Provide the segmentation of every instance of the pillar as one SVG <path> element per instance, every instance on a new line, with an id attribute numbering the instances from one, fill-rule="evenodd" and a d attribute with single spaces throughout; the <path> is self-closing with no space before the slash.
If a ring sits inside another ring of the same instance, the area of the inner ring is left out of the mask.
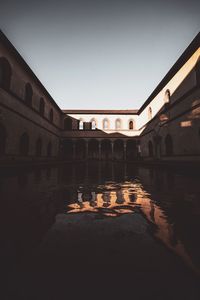
<path id="1" fill-rule="evenodd" d="M 125 140 L 124 143 L 124 153 L 123 157 L 124 155 L 124 159 L 126 162 L 126 153 L 127 145 Z"/>

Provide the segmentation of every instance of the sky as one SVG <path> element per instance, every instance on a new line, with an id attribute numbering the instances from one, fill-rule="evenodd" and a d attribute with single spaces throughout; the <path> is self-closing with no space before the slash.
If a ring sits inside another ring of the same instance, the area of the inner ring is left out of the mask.
<path id="1" fill-rule="evenodd" d="M 136 109 L 141 106 L 200 30 L 200 1 L 194 0 L 159 0 L 141 0 L 137 1 L 131 0 L 64 0 L 50 1 L 8 0 L 4 1 L 0 0 L 0 27 L 22 56 L 60 107 L 64 109 Z"/>

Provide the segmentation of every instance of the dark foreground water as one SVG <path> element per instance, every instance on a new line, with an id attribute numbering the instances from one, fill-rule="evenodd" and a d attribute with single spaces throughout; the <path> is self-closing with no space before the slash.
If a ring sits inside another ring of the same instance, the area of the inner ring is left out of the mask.
<path id="1" fill-rule="evenodd" d="M 10 170 L 2 170 L 0 176 L 0 189 L 1 209 L 0 213 L 1 227 L 1 299 L 39 300 L 80 299 L 90 298 L 97 299 L 162 299 L 200 299 L 200 176 L 199 172 L 178 171 L 156 168 L 139 167 L 135 165 L 128 164 L 92 163 L 87 164 L 65 165 L 57 167 L 33 168 Z"/>

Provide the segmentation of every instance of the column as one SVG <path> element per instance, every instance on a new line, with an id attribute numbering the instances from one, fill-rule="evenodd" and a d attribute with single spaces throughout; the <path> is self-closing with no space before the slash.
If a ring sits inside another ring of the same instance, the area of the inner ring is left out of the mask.
<path id="1" fill-rule="evenodd" d="M 124 159 L 126 162 L 126 150 L 127 146 L 126 148 L 127 145 L 125 140 L 124 142 Z"/>
<path id="2" fill-rule="evenodd" d="M 113 161 L 114 159 L 114 142 L 115 141 L 111 140 L 111 155 Z"/>

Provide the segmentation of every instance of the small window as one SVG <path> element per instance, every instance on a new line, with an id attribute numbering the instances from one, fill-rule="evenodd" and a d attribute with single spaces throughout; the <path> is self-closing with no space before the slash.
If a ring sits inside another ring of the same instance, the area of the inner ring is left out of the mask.
<path id="1" fill-rule="evenodd" d="M 32 107 L 32 99 L 33 93 L 32 88 L 30 84 L 31 83 L 27 83 L 25 86 L 25 100 L 26 104 L 30 107 Z"/>
<path id="2" fill-rule="evenodd" d="M 53 109 L 51 109 L 49 115 L 50 122 L 53 123 Z"/>
<path id="3" fill-rule="evenodd" d="M 170 91 L 168 88 L 165 93 L 164 99 L 164 103 L 169 103 L 170 101 L 170 95 L 171 97 L 170 92 Z"/>
<path id="4" fill-rule="evenodd" d="M 97 120 L 93 119 L 91 121 L 91 129 L 94 130 L 96 129 L 96 121 Z"/>
<path id="5" fill-rule="evenodd" d="M 104 130 L 108 130 L 109 128 L 109 123 L 108 119 L 104 119 L 103 122 L 103 128 Z"/>
<path id="6" fill-rule="evenodd" d="M 119 119 L 117 119 L 115 123 L 115 127 L 117 131 L 118 130 L 121 129 L 121 120 Z"/>
<path id="7" fill-rule="evenodd" d="M 47 146 L 47 157 L 51 157 L 52 155 L 52 144 L 50 141 Z"/>
<path id="8" fill-rule="evenodd" d="M 150 106 L 148 109 L 148 120 L 151 120 L 152 118 L 152 108 Z"/>
<path id="9" fill-rule="evenodd" d="M 133 130 L 135 126 L 134 127 L 134 122 L 135 121 L 131 120 L 129 122 L 129 130 Z"/>
<path id="10" fill-rule="evenodd" d="M 41 156 L 42 152 L 42 142 L 41 138 L 37 138 L 39 139 L 36 141 L 36 156 Z"/>
<path id="11" fill-rule="evenodd" d="M 79 130 L 83 130 L 84 128 L 84 123 L 82 119 L 80 120 L 79 121 Z"/>
<path id="12" fill-rule="evenodd" d="M 44 112 L 45 106 L 44 100 L 45 99 L 41 98 L 40 99 L 39 111 L 41 116 L 44 116 Z"/>
<path id="13" fill-rule="evenodd" d="M 11 77 L 12 73 L 10 65 L 7 59 L 3 57 L 1 57 L 0 60 L 0 87 L 2 87 L 4 89 L 8 90 L 10 89 Z"/>

